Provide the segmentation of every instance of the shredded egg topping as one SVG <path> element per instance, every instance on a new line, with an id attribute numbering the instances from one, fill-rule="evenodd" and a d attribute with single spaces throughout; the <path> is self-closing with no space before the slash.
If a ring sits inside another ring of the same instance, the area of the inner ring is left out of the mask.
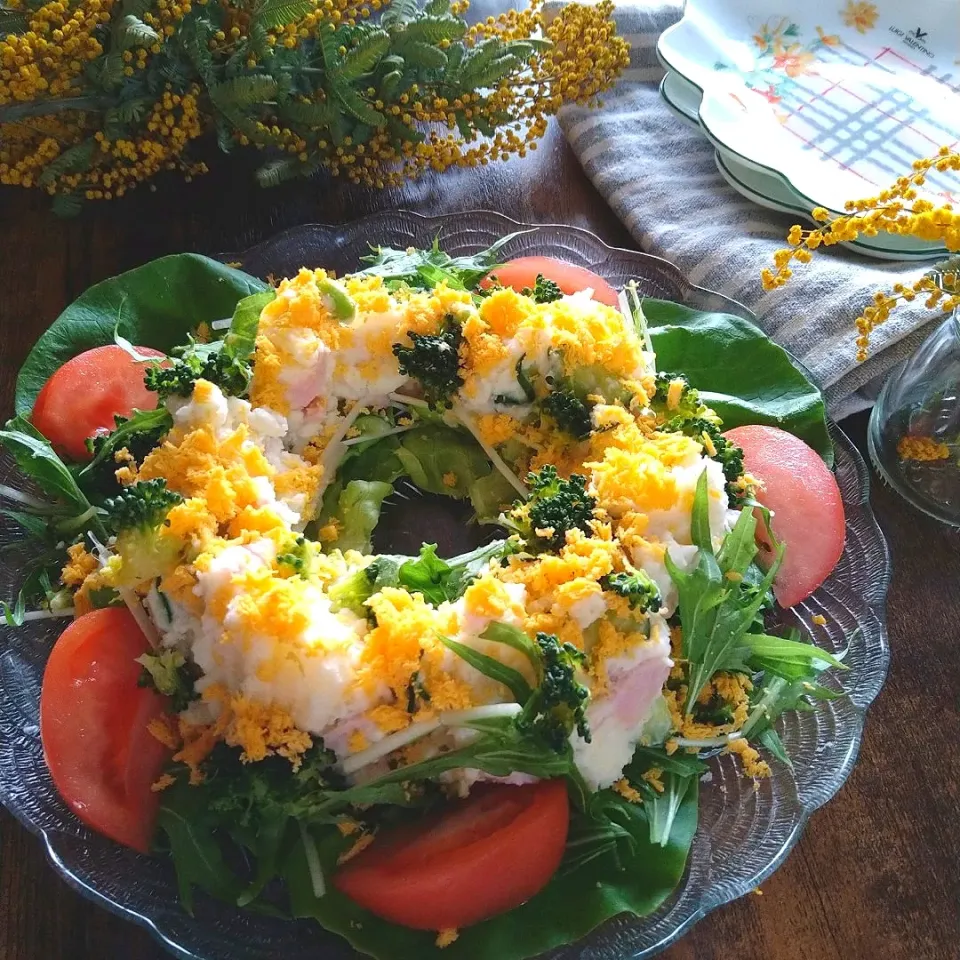
<path id="1" fill-rule="evenodd" d="M 216 385 L 199 379 L 190 398 L 168 400 L 175 427 L 139 464 L 128 457 L 118 469 L 124 484 L 159 477 L 185 499 L 170 510 L 162 536 L 168 547 L 147 562 L 114 546 L 116 558 L 104 568 L 82 549 L 73 548 L 62 580 L 83 592 L 104 584 L 130 587 L 145 599 L 165 646 L 179 649 L 199 668 L 198 699 L 181 714 L 175 729 L 160 730 L 199 778 L 202 761 L 220 740 L 241 749 L 245 762 L 277 754 L 296 764 L 317 737 L 341 759 L 367 751 L 384 738 L 447 713 L 508 701 L 510 692 L 453 653 L 441 638 L 454 640 L 532 677 L 529 661 L 517 650 L 481 637 L 492 622 L 551 633 L 585 651 L 584 681 L 590 690 L 591 744 L 572 735 L 578 767 L 593 787 L 617 783 L 674 666 L 667 618 L 676 607 L 676 594 L 663 562 L 666 551 L 679 566 L 692 564 L 691 510 L 697 478 L 707 470 L 711 532 L 719 543 L 737 516 L 728 509 L 722 470 L 697 440 L 661 430 L 648 404 L 653 392 L 653 358 L 620 312 L 578 293 L 546 304 L 504 288 L 476 302 L 469 292 L 441 285 L 429 292 L 388 288 L 379 276 L 348 277 L 341 282 L 357 310 L 348 322 L 336 316 L 321 289 L 329 274 L 305 269 L 281 284 L 261 315 L 249 400 L 225 396 Z M 318 512 L 358 416 L 417 399 L 392 350 L 412 333 L 433 334 L 452 316 L 462 329 L 457 407 L 472 418 L 477 438 L 492 451 L 509 451 L 518 476 L 552 463 L 561 475 L 582 474 L 597 505 L 588 531 L 572 530 L 557 551 L 493 562 L 456 601 L 431 604 L 420 594 L 389 586 L 369 597 L 366 617 L 331 603 L 328 591 L 372 560 L 355 552 L 337 550 L 337 524 L 328 524 L 312 538 L 326 541 L 306 570 L 294 571 L 282 559 Z M 518 386 L 518 370 L 526 372 L 537 396 L 558 378 L 575 377 L 585 368 L 598 369 L 618 385 L 618 400 L 594 398 L 591 435 L 577 442 L 530 416 L 533 399 Z M 661 589 L 662 609 L 642 614 L 601 584 L 606 576 L 636 567 L 645 570 Z M 743 704 L 745 689 L 718 690 L 716 680 L 709 692 Z M 442 728 L 432 735 L 438 750 L 449 735 Z M 667 693 L 667 706 L 677 714 L 677 693 Z"/>

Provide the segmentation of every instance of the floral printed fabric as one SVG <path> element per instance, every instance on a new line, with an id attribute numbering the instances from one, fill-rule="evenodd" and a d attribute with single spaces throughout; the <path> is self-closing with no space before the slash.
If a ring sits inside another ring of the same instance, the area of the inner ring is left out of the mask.
<path id="1" fill-rule="evenodd" d="M 929 265 L 867 259 L 854 253 L 819 251 L 811 264 L 798 269 L 785 288 L 767 293 L 762 290 L 759 270 L 771 264 L 774 251 L 785 246 L 785 236 L 796 218 L 761 208 L 729 187 L 716 169 L 713 149 L 704 136 L 674 116 L 662 101 L 657 88 L 664 73 L 655 53 L 658 34 L 681 17 L 681 5 L 662 6 L 638 0 L 621 4 L 616 15 L 620 31 L 632 44 L 630 67 L 599 110 L 570 107 L 560 112 L 560 124 L 590 179 L 630 231 L 642 249 L 675 262 L 693 283 L 720 291 L 752 308 L 765 331 L 807 366 L 824 389 L 833 416 L 838 419 L 869 405 L 888 371 L 911 352 L 942 320 L 917 304 L 898 311 L 872 335 L 870 359 L 857 364 L 854 321 L 876 290 L 916 279 Z M 851 17 L 870 17 L 870 3 L 848 3 Z"/>

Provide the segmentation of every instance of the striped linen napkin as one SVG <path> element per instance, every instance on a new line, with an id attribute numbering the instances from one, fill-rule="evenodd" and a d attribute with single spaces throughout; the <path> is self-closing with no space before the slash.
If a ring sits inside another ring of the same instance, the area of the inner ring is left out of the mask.
<path id="1" fill-rule="evenodd" d="M 620 32 L 632 45 L 630 67 L 600 109 L 566 108 L 560 112 L 560 125 L 589 177 L 644 250 L 674 262 L 693 283 L 720 291 L 753 309 L 766 333 L 800 359 L 811 371 L 825 393 L 832 416 L 838 420 L 871 404 L 890 369 L 908 356 L 943 319 L 915 304 L 900 308 L 871 337 L 870 358 L 857 364 L 853 322 L 877 290 L 887 290 L 896 282 L 911 282 L 929 268 L 930 263 L 890 263 L 836 250 L 818 251 L 809 265 L 797 267 L 787 286 L 774 292 L 762 291 L 760 269 L 771 265 L 774 251 L 785 246 L 785 235 L 796 218 L 761 208 L 729 187 L 716 169 L 713 148 L 704 136 L 674 116 L 659 97 L 658 85 L 663 73 L 655 51 L 658 34 L 681 17 L 681 6 L 624 0 L 615 13 Z"/>

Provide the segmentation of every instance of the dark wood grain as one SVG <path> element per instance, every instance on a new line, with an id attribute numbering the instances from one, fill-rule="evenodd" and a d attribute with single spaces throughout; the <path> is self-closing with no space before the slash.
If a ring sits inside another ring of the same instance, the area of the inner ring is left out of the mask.
<path id="1" fill-rule="evenodd" d="M 862 753 L 853 775 L 835 800 L 814 815 L 798 847 L 761 892 L 714 912 L 664 955 L 673 960 L 955 960 L 960 954 L 960 712 L 957 707 L 960 690 L 960 536 L 917 514 L 877 483 L 872 500 L 892 550 L 896 570 L 888 602 L 893 663 L 887 684 L 870 713 Z M 41 196 L 9 189 L 0 194 L 5 226 L 0 239 L 0 409 L 9 411 L 15 374 L 33 341 L 65 304 L 92 283 L 166 252 L 239 250 L 290 225 L 314 221 L 339 222 L 384 208 L 406 208 L 429 214 L 487 207 L 530 222 L 562 222 L 590 229 L 611 244 L 634 245 L 587 180 L 555 127 L 540 148 L 528 159 L 477 171 L 452 172 L 388 194 L 353 190 L 319 181 L 264 192 L 251 184 L 248 165 L 238 160 L 218 164 L 219 175 L 188 185 L 168 181 L 121 202 L 93 207 L 82 219 L 65 223 L 51 217 Z M 165 955 L 146 933 L 90 905 L 61 882 L 45 861 L 41 845 L 5 813 L 0 813 L 0 960 L 158 960 Z M 861 414 L 844 425 L 862 448 L 866 419 Z"/>

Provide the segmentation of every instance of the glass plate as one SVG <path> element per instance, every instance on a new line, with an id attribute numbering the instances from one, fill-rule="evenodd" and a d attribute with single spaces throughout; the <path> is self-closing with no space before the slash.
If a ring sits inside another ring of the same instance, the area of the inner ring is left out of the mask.
<path id="1" fill-rule="evenodd" d="M 700 823 L 684 880 L 672 896 L 654 915 L 639 919 L 626 915 L 613 919 L 583 941 L 552 952 L 552 960 L 641 960 L 662 950 L 709 911 L 751 891 L 783 861 L 797 841 L 808 815 L 838 792 L 857 758 L 866 710 L 881 688 L 890 660 L 883 613 L 891 568 L 887 548 L 868 503 L 868 473 L 862 457 L 838 428 L 830 426 L 836 445 L 836 470 L 847 515 L 847 542 L 839 565 L 827 582 L 787 618 L 823 647 L 836 652 L 849 642 L 846 698 L 822 704 L 814 713 L 789 715 L 777 727 L 795 763 L 794 772 L 775 762 L 773 776 L 755 786 L 738 776 L 730 757 L 714 759 L 701 795 Z M 310 922 L 284 921 L 252 914 L 200 897 L 193 918 L 179 908 L 173 871 L 166 862 L 141 856 L 88 831 L 60 802 L 43 761 L 38 724 L 38 702 L 44 663 L 59 628 L 48 620 L 16 629 L 0 628 L 0 800 L 23 825 L 43 839 L 53 867 L 73 888 L 96 903 L 149 929 L 174 955 L 192 960 L 261 960 L 265 956 L 282 956 L 287 960 L 345 960 L 358 956 L 347 943 Z M 240 255 L 224 255 L 254 274 L 283 276 L 305 264 L 332 266 L 343 272 L 355 267 L 371 242 L 395 246 L 428 245 L 438 236 L 445 250 L 462 253 L 485 247 L 508 232 L 529 230 L 505 247 L 507 257 L 535 252 L 560 257 L 593 269 L 616 285 L 634 277 L 645 294 L 750 316 L 746 309 L 720 295 L 693 286 L 668 262 L 642 253 L 610 248 L 586 231 L 557 225 L 528 226 L 493 213 L 476 212 L 433 218 L 396 211 L 342 226 L 309 225 L 290 230 Z M 0 562 L 0 598 L 15 595 L 28 548 L 12 549 Z M 1 458 L 0 481 L 27 488 L 8 458 Z M 0 520 L 0 545 L 15 543 L 19 537 L 11 522 Z M 810 624 L 815 613 L 827 618 L 824 627 Z"/>

